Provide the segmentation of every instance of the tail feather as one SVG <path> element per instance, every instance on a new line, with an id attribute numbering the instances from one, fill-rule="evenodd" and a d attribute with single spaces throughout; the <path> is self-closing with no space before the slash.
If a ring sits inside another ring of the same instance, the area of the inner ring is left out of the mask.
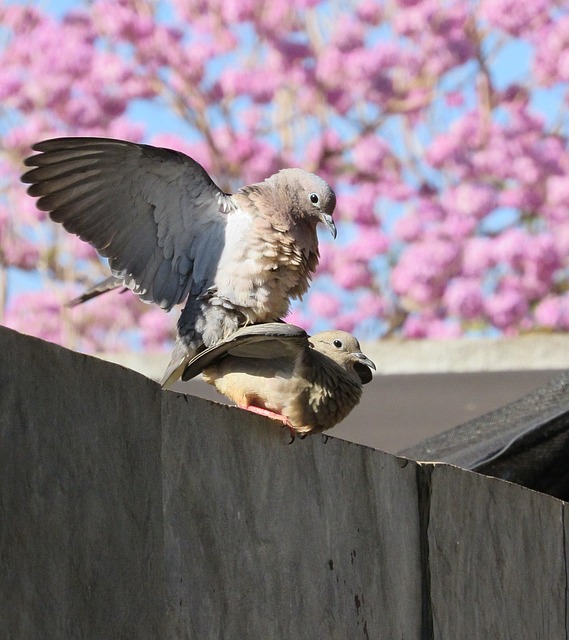
<path id="1" fill-rule="evenodd" d="M 111 276 L 87 289 L 84 293 L 68 302 L 64 305 L 69 308 L 72 308 L 100 295 L 117 288 L 123 286 L 123 281 Z M 127 290 L 125 287 L 123 291 Z"/>

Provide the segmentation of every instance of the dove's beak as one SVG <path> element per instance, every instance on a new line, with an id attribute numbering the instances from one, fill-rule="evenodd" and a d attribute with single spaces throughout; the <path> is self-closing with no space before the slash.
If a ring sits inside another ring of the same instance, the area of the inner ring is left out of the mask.
<path id="1" fill-rule="evenodd" d="M 321 220 L 326 227 L 330 232 L 333 238 L 335 239 L 337 234 L 337 230 L 335 224 L 333 220 L 332 215 L 322 212 L 321 215 Z"/>
<path id="2" fill-rule="evenodd" d="M 353 356 L 356 362 L 366 366 L 370 368 L 371 369 L 376 370 L 376 367 L 373 361 L 372 361 L 364 354 L 360 352 L 358 352 L 353 354 Z"/>
<path id="3" fill-rule="evenodd" d="M 362 352 L 357 352 L 352 354 L 354 361 L 354 368 L 361 380 L 362 384 L 368 384 L 372 379 L 372 374 L 371 369 L 376 370 L 376 367 L 373 361 L 372 361 L 366 356 Z"/>

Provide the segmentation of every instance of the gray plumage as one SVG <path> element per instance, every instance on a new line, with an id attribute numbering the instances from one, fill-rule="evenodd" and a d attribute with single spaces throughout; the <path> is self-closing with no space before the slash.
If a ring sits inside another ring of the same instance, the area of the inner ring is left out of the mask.
<path id="1" fill-rule="evenodd" d="M 323 179 L 299 169 L 285 169 L 259 183 L 240 188 L 233 196 L 220 191 L 200 164 L 180 152 L 117 140 L 98 138 L 61 138 L 40 142 L 32 148 L 40 153 L 26 159 L 25 164 L 34 168 L 23 175 L 22 180 L 31 184 L 27 193 L 39 199 L 37 205 L 70 232 L 93 245 L 101 256 L 108 258 L 114 280 L 106 284 L 128 287 L 144 301 L 155 303 L 166 310 L 187 300 L 178 322 L 178 340 L 163 382 L 166 386 L 182 374 L 189 360 L 204 347 L 212 346 L 246 324 L 273 321 L 287 315 L 290 300 L 304 295 L 319 258 L 316 225 L 322 221 L 335 238 L 336 230 L 332 217 L 336 195 Z"/>
<path id="2" fill-rule="evenodd" d="M 328 331 L 309 336 L 299 327 L 282 323 L 268 323 L 242 328 L 221 343 L 202 352 L 189 363 L 186 373 L 190 378 L 202 372 L 205 380 L 241 407 L 280 420 L 299 433 L 317 433 L 332 427 L 346 417 L 361 399 L 362 385 L 371 380 L 374 363 L 362 353 L 357 338 L 343 331 Z"/>

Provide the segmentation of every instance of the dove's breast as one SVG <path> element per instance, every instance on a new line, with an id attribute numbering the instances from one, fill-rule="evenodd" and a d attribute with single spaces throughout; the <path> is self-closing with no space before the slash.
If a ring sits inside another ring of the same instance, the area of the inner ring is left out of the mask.
<path id="1" fill-rule="evenodd" d="M 297 297 L 306 290 L 313 259 L 309 264 L 304 251 L 295 246 L 295 241 L 291 234 L 275 230 L 267 220 L 255 217 L 247 211 L 237 210 L 230 214 L 225 231 L 225 245 L 220 257 L 214 284 L 216 296 L 239 308 L 251 323 L 274 320 L 287 315 L 291 297 Z"/>

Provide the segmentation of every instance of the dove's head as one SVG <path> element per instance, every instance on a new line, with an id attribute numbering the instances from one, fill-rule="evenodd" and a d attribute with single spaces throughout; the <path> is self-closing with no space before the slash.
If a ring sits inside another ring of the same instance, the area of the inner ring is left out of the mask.
<path id="1" fill-rule="evenodd" d="M 316 175 L 297 168 L 293 169 L 283 169 L 266 180 L 269 185 L 283 195 L 289 205 L 291 215 L 313 220 L 315 225 L 321 221 L 335 238 L 337 231 L 332 215 L 336 204 L 336 197 L 334 191 L 323 179 Z"/>
<path id="2" fill-rule="evenodd" d="M 362 353 L 358 340 L 352 335 L 343 331 L 334 330 L 332 331 L 326 331 L 315 334 L 310 338 L 310 342 L 313 348 L 332 359 L 346 370 L 355 372 L 360 379 L 361 383 L 365 384 L 371 381 L 372 377 L 371 369 L 375 370 L 376 366 L 369 358 Z"/>

